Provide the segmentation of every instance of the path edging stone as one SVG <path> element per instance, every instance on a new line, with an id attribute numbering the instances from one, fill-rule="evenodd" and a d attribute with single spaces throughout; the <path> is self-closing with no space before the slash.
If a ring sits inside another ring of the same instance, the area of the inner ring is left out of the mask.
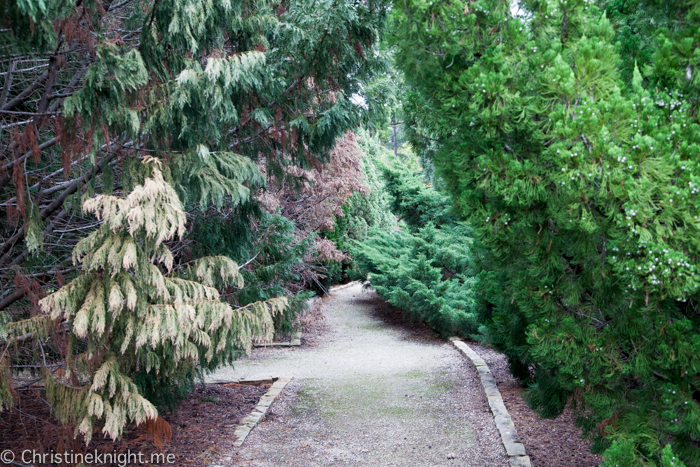
<path id="1" fill-rule="evenodd" d="M 459 338 L 451 337 L 449 340 L 459 352 L 466 356 L 473 363 L 477 370 L 490 408 L 493 415 L 496 426 L 500 434 L 501 439 L 509 459 L 510 467 L 531 467 L 531 462 L 525 451 L 524 445 L 521 442 L 509 413 L 506 408 L 495 380 L 487 364 L 478 354 Z"/>
<path id="2" fill-rule="evenodd" d="M 261 343 L 257 343 L 252 346 L 258 348 L 265 347 L 290 347 L 301 346 L 301 340 L 302 334 L 300 331 L 296 331 L 291 334 L 291 338 L 290 342 L 279 342 Z"/>
<path id="3" fill-rule="evenodd" d="M 361 282 L 359 281 L 353 281 L 346 284 L 339 285 L 330 287 L 328 290 L 331 294 L 332 293 L 336 291 L 351 287 Z"/>
<path id="4" fill-rule="evenodd" d="M 276 399 L 281 393 L 286 386 L 293 378 L 292 376 L 286 376 L 282 377 L 276 377 L 257 379 L 244 379 L 224 381 L 215 381 L 210 384 L 242 384 L 249 385 L 272 384 L 268 390 L 260 399 L 258 403 L 250 414 L 242 419 L 240 424 L 235 428 L 234 433 L 236 439 L 234 443 L 234 448 L 240 448 L 249 434 L 253 429 L 264 417 Z"/>

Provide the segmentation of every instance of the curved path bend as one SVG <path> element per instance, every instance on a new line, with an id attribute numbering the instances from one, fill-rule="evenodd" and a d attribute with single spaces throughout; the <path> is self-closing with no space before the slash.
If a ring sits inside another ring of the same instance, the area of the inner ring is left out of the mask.
<path id="1" fill-rule="evenodd" d="M 250 433 L 241 449 L 225 460 L 231 465 L 257 467 L 300 466 L 399 466 L 404 467 L 461 466 L 506 467 L 508 459 L 498 434 L 476 371 L 454 347 L 422 327 L 404 326 L 389 307 L 374 292 L 365 290 L 358 284 L 334 292 L 323 301 L 327 327 L 320 342 L 310 346 L 256 349 L 250 358 L 236 362 L 235 368 L 221 369 L 209 377 L 211 381 L 288 375 L 294 377 L 263 421 Z"/>

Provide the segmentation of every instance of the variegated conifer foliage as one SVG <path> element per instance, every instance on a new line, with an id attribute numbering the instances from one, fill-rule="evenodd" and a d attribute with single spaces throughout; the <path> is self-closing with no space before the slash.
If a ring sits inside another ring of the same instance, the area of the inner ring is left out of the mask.
<path id="1" fill-rule="evenodd" d="M 282 0 L 12 0 L 0 2 L 0 250 L 0 410 L 29 388 L 22 371 L 26 367 L 50 369 L 57 382 L 50 398 L 62 420 L 82 420 L 88 412 L 85 392 L 85 383 L 113 356 L 118 356 L 108 371 L 131 378 L 148 370 L 170 389 L 186 387 L 193 379 L 182 374 L 198 345 L 199 367 L 209 369 L 229 358 L 216 349 L 245 347 L 265 308 L 284 305 L 282 300 L 264 306 L 237 299 L 233 273 L 225 259 L 198 260 L 210 245 L 197 249 L 198 234 L 192 227 L 184 236 L 180 226 L 185 219 L 226 220 L 231 234 L 213 255 L 235 250 L 253 252 L 239 262 L 252 260 L 259 252 L 245 244 L 254 236 L 251 195 L 265 184 L 257 163 L 279 176 L 290 173 L 285 166 L 313 167 L 328 159 L 337 138 L 360 124 L 364 110 L 349 98 L 384 64 L 372 53 L 382 29 L 386 10 L 386 0 Z M 176 192 L 184 214 L 175 216 L 173 191 L 162 191 L 162 206 L 135 203 L 150 183 L 160 184 L 152 166 L 141 163 L 147 156 L 159 159 L 161 179 Z M 212 319 L 174 336 L 159 328 L 184 310 Z M 70 282 L 69 287 L 43 304 L 62 296 L 58 323 L 38 307 L 39 300 Z M 230 310 L 216 302 L 213 286 L 232 304 L 247 305 L 235 314 L 227 333 L 216 327 Z M 159 329 L 159 339 L 138 341 L 142 329 Z M 128 308 L 131 284 L 137 293 L 136 309 Z M 118 298 L 117 286 L 126 307 L 112 309 Z M 153 403 L 162 390 L 146 394 Z M 69 371 L 63 376 L 56 369 L 65 364 Z M 198 330 L 205 330 L 212 342 L 206 342 Z M 124 383 L 123 394 L 136 394 Z M 122 354 L 122 342 L 130 340 Z"/>
<path id="2" fill-rule="evenodd" d="M 137 371 L 153 372 L 160 378 L 172 378 L 201 361 L 210 361 L 215 354 L 231 354 L 232 349 L 250 350 L 251 338 L 270 339 L 273 329 L 272 314 L 280 311 L 287 305 L 284 297 L 235 309 L 219 299 L 218 286 L 243 287 L 243 282 L 236 263 L 226 257 L 204 257 L 193 263 L 184 274 L 173 274 L 173 255 L 166 242 L 181 237 L 185 232 L 186 217 L 176 192 L 164 179 L 157 160 L 150 160 L 151 176 L 124 198 L 104 194 L 87 200 L 82 208 L 102 221 L 101 226 L 78 243 L 73 252 L 73 263 L 82 265 L 82 274 L 65 286 L 42 300 L 39 306 L 53 319 L 69 323 L 76 349 L 80 343 L 84 349 L 80 354 L 67 356 L 66 370 L 61 375 L 45 373 L 47 396 L 52 406 L 64 423 L 76 422 L 79 430 L 89 443 L 95 423 L 103 422 L 103 433 L 115 439 L 119 437 L 126 423 L 132 421 L 138 424 L 157 417 L 157 409 L 140 394 L 132 378 Z"/>

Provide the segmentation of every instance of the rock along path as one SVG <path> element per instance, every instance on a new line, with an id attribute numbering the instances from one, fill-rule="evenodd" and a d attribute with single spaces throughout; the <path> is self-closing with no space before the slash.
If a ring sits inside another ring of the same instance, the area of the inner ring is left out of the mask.
<path id="1" fill-rule="evenodd" d="M 328 328 L 320 344 L 310 348 L 255 349 L 251 358 L 237 362 L 234 368 L 220 369 L 208 379 L 217 380 L 291 375 L 295 377 L 263 421 L 250 434 L 241 450 L 227 458 L 229 465 L 244 466 L 401 466 L 467 466 L 506 467 L 508 462 L 475 370 L 450 344 L 437 338 L 424 328 L 406 327 L 393 318 L 391 310 L 374 292 L 363 290 L 359 284 L 334 292 L 323 301 Z"/>

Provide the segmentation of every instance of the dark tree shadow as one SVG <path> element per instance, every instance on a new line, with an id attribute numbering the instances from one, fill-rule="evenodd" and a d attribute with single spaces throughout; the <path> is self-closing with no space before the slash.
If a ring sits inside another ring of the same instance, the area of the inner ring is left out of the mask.
<path id="1" fill-rule="evenodd" d="M 445 340 L 439 337 L 432 329 L 422 322 L 411 321 L 402 310 L 391 305 L 381 298 L 373 288 L 363 288 L 362 291 L 354 295 L 353 302 L 359 305 L 365 305 L 371 309 L 370 316 L 382 322 L 384 326 L 399 332 L 403 340 L 416 341 L 426 344 L 444 344 Z"/>

